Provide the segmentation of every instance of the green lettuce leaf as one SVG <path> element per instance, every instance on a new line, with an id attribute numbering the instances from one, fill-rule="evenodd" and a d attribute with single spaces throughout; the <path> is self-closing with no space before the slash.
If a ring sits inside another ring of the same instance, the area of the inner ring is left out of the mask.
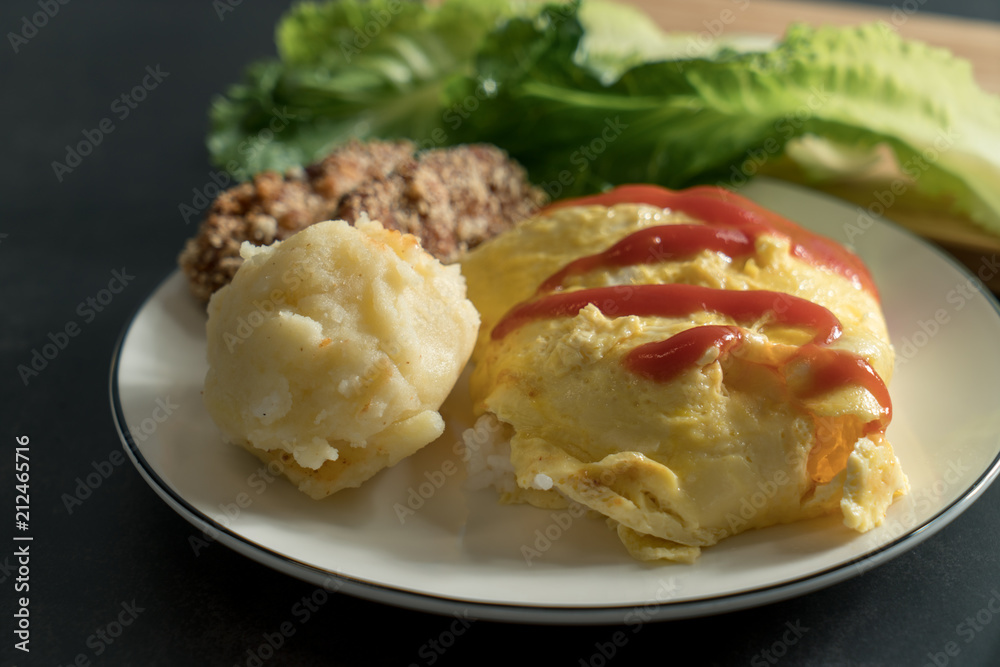
<path id="1" fill-rule="evenodd" d="M 265 169 L 282 169 L 311 162 L 351 138 L 409 138 L 444 143 L 445 137 L 432 131 L 440 127 L 446 88 L 455 77 L 469 76 L 480 41 L 516 6 L 508 0 L 451 0 L 436 8 L 400 0 L 342 0 L 338 2 L 298 4 L 284 17 L 275 31 L 279 58 L 253 63 L 247 70 L 243 81 L 212 102 L 208 147 L 213 162 L 242 178 Z"/>
<path id="2" fill-rule="evenodd" d="M 850 180 L 859 158 L 888 148 L 895 160 L 893 203 L 915 201 L 945 214 L 966 217 L 997 234 L 1000 229 L 1000 98 L 983 92 L 973 80 L 969 65 L 946 51 L 900 38 L 888 25 L 876 23 L 854 28 L 793 26 L 775 47 L 764 51 L 721 50 L 714 57 L 650 61 L 627 69 L 609 86 L 576 55 L 585 30 L 577 18 L 550 7 L 546 22 L 513 20 L 489 37 L 479 55 L 478 74 L 503 83 L 484 109 L 464 124 L 465 138 L 498 143 L 529 167 L 532 176 L 555 196 L 576 194 L 623 182 L 653 182 L 676 188 L 707 181 L 737 187 L 759 173 L 770 173 L 819 186 Z M 862 201 L 878 195 L 869 182 L 853 193 Z M 817 151 L 839 158 L 823 161 Z"/>
<path id="3" fill-rule="evenodd" d="M 832 191 L 886 215 L 907 210 L 970 220 L 1000 236 L 1000 99 L 979 89 L 968 64 L 944 50 L 903 39 L 886 23 L 847 28 L 794 26 L 776 43 L 704 39 L 662 31 L 640 12 L 598 0 L 543 5 L 512 0 L 445 0 L 436 7 L 394 0 L 343 0 L 295 7 L 277 27 L 278 59 L 252 64 L 242 82 L 213 104 L 208 144 L 213 162 L 239 175 L 309 163 L 350 138 L 408 138 L 425 148 L 472 142 L 491 142 L 507 150 L 552 197 L 584 194 L 625 182 L 656 183 L 676 188 L 704 182 L 737 187 L 761 173 Z"/>
<path id="4" fill-rule="evenodd" d="M 725 51 L 742 51 L 746 52 L 768 50 L 774 45 L 773 37 L 726 32 L 712 36 L 696 33 L 664 31 L 658 24 L 636 7 L 605 0 L 587 0 L 579 5 L 578 18 L 585 31 L 574 55 L 576 61 L 593 70 L 605 84 L 611 84 L 630 68 L 650 62 L 699 58 L 713 58 Z"/>

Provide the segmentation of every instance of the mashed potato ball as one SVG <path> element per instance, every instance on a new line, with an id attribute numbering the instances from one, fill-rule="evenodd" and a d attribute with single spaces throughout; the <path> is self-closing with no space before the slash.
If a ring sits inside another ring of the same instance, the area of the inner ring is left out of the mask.
<path id="1" fill-rule="evenodd" d="M 473 349 L 479 325 L 478 312 L 466 297 L 464 280 L 458 266 L 445 266 L 423 250 L 414 236 L 384 229 L 378 222 L 363 220 L 352 226 L 342 221 L 328 221 L 311 226 L 284 241 L 261 248 L 244 243 L 241 252 L 245 261 L 230 284 L 217 292 L 209 302 L 207 330 L 209 367 L 203 395 L 209 412 L 227 440 L 243 446 L 267 462 L 275 462 L 300 489 L 313 498 L 322 498 L 342 488 L 354 487 L 441 436 L 445 426 L 438 409 L 455 384 Z"/>

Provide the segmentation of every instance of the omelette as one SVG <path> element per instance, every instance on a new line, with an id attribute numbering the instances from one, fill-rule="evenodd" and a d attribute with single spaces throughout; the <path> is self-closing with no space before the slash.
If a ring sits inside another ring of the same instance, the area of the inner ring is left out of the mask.
<path id="1" fill-rule="evenodd" d="M 473 476 L 490 473 L 503 502 L 554 508 L 578 503 L 607 519 L 630 554 L 639 560 L 693 562 L 702 549 L 743 531 L 840 512 L 847 527 L 862 533 L 880 524 L 890 503 L 908 490 L 908 482 L 885 434 L 893 413 L 888 388 L 895 358 L 876 287 L 866 267 L 848 250 L 728 191 L 710 186 L 673 191 L 651 186 L 626 186 L 592 197 L 555 203 L 468 254 L 461 264 L 470 298 L 482 317 L 469 387 L 478 419 L 502 439 L 503 456 L 470 456 Z"/>

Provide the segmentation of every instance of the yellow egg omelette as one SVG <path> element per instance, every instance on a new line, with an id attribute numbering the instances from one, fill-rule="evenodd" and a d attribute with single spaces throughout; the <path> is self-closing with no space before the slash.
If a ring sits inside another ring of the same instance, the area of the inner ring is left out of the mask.
<path id="1" fill-rule="evenodd" d="M 677 192 L 651 186 L 624 186 L 596 197 L 560 202 L 471 252 L 461 263 L 470 297 L 482 316 L 471 379 L 472 402 L 481 419 L 496 423 L 511 452 L 503 466 L 515 483 L 498 484 L 503 502 L 525 502 L 548 509 L 578 503 L 609 519 L 628 552 L 637 559 L 693 562 L 704 548 L 742 531 L 839 512 L 847 526 L 862 533 L 879 524 L 891 502 L 909 486 L 885 433 L 893 412 L 888 391 L 894 356 L 876 287 L 862 262 L 846 249 L 728 191 L 707 186 Z"/>

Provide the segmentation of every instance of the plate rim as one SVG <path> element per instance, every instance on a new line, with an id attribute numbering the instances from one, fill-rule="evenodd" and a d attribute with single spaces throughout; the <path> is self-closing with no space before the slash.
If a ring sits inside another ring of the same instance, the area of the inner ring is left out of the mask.
<path id="1" fill-rule="evenodd" d="M 316 567 L 257 543 L 198 511 L 155 471 L 131 436 L 122 407 L 118 373 L 126 341 L 140 314 L 181 270 L 174 266 L 128 315 L 112 351 L 108 388 L 113 420 L 124 450 L 144 480 L 168 506 L 205 535 L 241 555 L 281 573 L 324 588 L 328 592 L 343 592 L 358 598 L 421 612 L 453 617 L 458 612 L 479 620 L 519 623 L 589 625 L 624 623 L 629 614 L 640 608 L 644 611 L 643 623 L 702 617 L 754 608 L 801 596 L 859 576 L 914 548 L 950 524 L 969 508 L 1000 475 L 1000 450 L 976 480 L 948 505 L 929 518 L 890 541 L 855 559 L 791 580 L 721 595 L 685 600 L 651 601 L 645 604 L 588 605 L 580 604 L 516 604 L 447 596 L 402 588 Z M 1000 319 L 1000 303 L 968 268 L 929 241 L 896 222 L 879 216 L 878 221 L 910 237 L 967 278 Z M 789 182 L 762 177 L 755 181 L 793 190 L 842 205 L 850 202 Z"/>

